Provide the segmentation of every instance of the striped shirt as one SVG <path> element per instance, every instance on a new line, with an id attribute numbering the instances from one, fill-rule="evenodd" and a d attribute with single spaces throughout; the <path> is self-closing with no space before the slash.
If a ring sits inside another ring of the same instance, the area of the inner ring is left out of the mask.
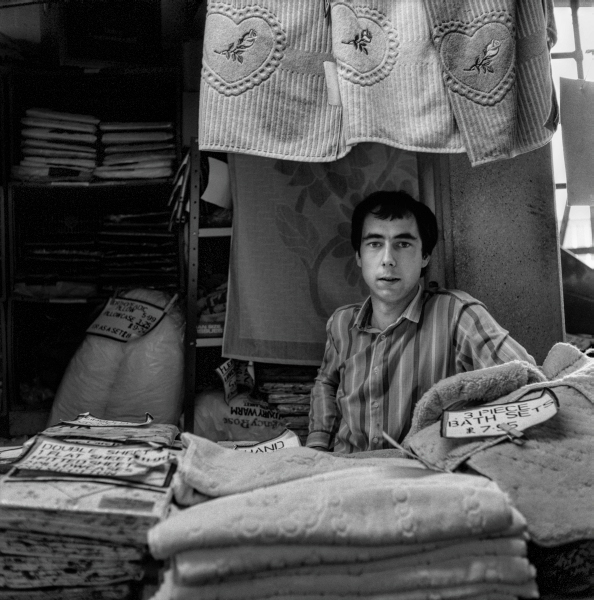
<path id="1" fill-rule="evenodd" d="M 505 363 L 514 360 L 523 360 L 535 364 L 533 357 L 496 322 L 482 303 L 465 293 L 455 290 L 423 291 L 420 285 L 417 294 L 397 321 L 381 331 L 371 325 L 372 307 L 370 297 L 363 303 L 349 305 L 339 308 L 328 320 L 325 354 L 312 391 L 308 447 L 334 448 L 334 452 L 349 453 L 390 447 L 382 436 L 383 430 L 396 440 L 402 440 L 410 426 L 412 411 L 416 403 L 431 386 L 442 379 L 455 374 Z"/>

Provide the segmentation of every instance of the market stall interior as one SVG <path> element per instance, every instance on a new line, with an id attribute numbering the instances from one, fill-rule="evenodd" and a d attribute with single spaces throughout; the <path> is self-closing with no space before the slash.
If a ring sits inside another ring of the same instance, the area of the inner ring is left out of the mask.
<path id="1" fill-rule="evenodd" d="M 594 405 L 594 3 L 584 0 L 0 0 L 0 600 L 242 600 L 348 600 L 486 600 L 594 598 L 594 514 L 592 510 Z"/>

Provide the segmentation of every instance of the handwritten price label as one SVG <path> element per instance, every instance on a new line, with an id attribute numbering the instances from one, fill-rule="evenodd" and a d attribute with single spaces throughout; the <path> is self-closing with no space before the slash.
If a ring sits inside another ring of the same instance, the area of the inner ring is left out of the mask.
<path id="1" fill-rule="evenodd" d="M 454 411 L 445 411 L 442 416 L 441 436 L 447 438 L 468 438 L 488 436 L 500 436 L 506 433 L 501 426 L 506 426 L 522 431 L 532 426 L 543 422 L 554 416 L 559 411 L 559 404 L 555 395 L 549 390 L 539 390 L 529 394 L 521 401 L 507 404 L 487 405 L 468 410 Z"/>
<path id="2" fill-rule="evenodd" d="M 117 298 L 110 298 L 102 312 L 88 328 L 86 333 L 109 338 L 124 343 L 142 336 L 152 330 L 160 321 L 164 313 L 162 308 L 138 301 L 129 299 Z"/>

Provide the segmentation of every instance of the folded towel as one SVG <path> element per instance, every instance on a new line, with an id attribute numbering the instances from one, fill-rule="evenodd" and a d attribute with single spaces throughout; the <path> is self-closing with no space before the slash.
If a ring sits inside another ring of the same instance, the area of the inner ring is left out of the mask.
<path id="1" fill-rule="evenodd" d="M 242 545 L 225 548 L 197 549 L 178 553 L 172 560 L 176 581 L 184 585 L 195 585 L 239 575 L 244 576 L 264 571 L 268 572 L 292 570 L 292 574 L 302 573 L 301 567 L 316 567 L 333 565 L 345 572 L 351 569 L 360 569 L 364 563 L 374 563 L 376 569 L 383 565 L 392 568 L 413 568 L 427 564 L 437 563 L 449 559 L 473 556 L 526 556 L 526 541 L 518 537 L 503 537 L 495 539 L 485 538 L 417 544 L 404 544 L 384 546 L 320 546 L 291 544 L 266 546 Z M 511 536 L 512 528 L 505 533 Z"/>
<path id="2" fill-rule="evenodd" d="M 443 412 L 455 403 L 458 411 L 477 402 L 484 404 L 497 399 L 529 384 L 547 381 L 547 377 L 536 367 L 528 362 L 517 360 L 508 363 L 451 376 L 439 382 L 430 388 L 418 402 L 413 412 L 411 427 L 405 440 L 405 444 L 414 434 L 440 419 Z"/>
<path id="3" fill-rule="evenodd" d="M 177 477 L 174 483 L 176 498 L 187 493 L 188 487 L 206 496 L 216 497 L 253 490 L 257 488 L 309 477 L 316 474 L 362 467 L 362 463 L 328 453 L 320 452 L 306 447 L 286 448 L 281 452 L 258 454 L 236 452 L 204 438 L 188 433 L 183 433 L 181 437 L 184 450 L 178 461 Z M 365 466 L 379 466 L 387 464 L 405 469 L 409 467 L 423 468 L 422 464 L 414 460 L 402 458 L 363 458 Z"/>
<path id="4" fill-rule="evenodd" d="M 258 600 L 304 600 L 343 600 L 355 597 L 367 600 L 467 600 L 515 600 L 519 597 L 526 598 L 539 598 L 538 590 L 533 580 L 517 584 L 506 582 L 504 572 L 494 569 L 489 573 L 496 581 L 481 581 L 486 566 L 476 564 L 464 570 L 420 574 L 421 586 L 413 589 L 406 589 L 407 583 L 399 578 L 400 573 L 388 574 L 384 577 L 369 577 L 369 587 L 361 588 L 364 578 L 353 577 L 347 579 L 342 576 L 323 582 L 315 581 L 322 589 L 310 589 L 308 579 L 299 577 L 289 581 L 276 582 L 272 581 L 256 586 L 253 580 L 227 587 L 220 595 L 215 587 L 208 595 L 204 595 L 204 586 L 184 586 L 177 583 L 170 569 L 165 572 L 163 585 L 150 600 L 188 600 L 216 598 L 218 600 L 242 600 L 258 598 Z M 467 582 L 430 586 L 431 577 L 436 581 L 455 581 L 467 578 Z M 526 575 L 532 571 L 527 567 Z M 502 582 L 496 580 L 500 577 L 504 578 Z M 382 591 L 373 591 L 379 587 Z M 401 575 L 406 579 L 406 573 Z"/>
<path id="5" fill-rule="evenodd" d="M 529 532 L 534 541 L 544 546 L 554 546 L 582 539 L 594 539 L 594 515 L 591 496 L 594 485 L 594 472 L 592 468 L 592 441 L 594 434 L 594 360 L 568 344 L 555 344 L 543 363 L 543 372 L 554 379 L 526 385 L 496 400 L 495 403 L 515 402 L 533 391 L 547 388 L 553 390 L 560 402 L 559 412 L 552 418 L 525 431 L 527 441 L 521 446 L 503 441 L 505 437 L 471 440 L 442 438 L 440 434 L 440 422 L 435 422 L 405 440 L 406 444 L 420 457 L 446 469 L 454 469 L 467 460 L 472 468 L 495 481 L 512 499 L 515 505 L 526 517 Z M 453 392 L 461 387 L 459 376 L 449 379 Z M 448 380 L 440 381 L 441 395 L 447 395 Z M 482 393 L 491 398 L 490 388 L 485 378 Z M 481 390 L 476 387 L 476 397 L 480 398 Z M 558 517 L 562 509 L 563 518 Z"/>
<path id="6" fill-rule="evenodd" d="M 423 469 L 412 469 L 390 466 L 362 467 L 322 474 L 211 500 L 191 507 L 153 527 L 148 534 L 149 547 L 155 558 L 166 558 L 185 550 L 246 544 L 370 544 L 419 543 L 452 539 L 504 531 L 512 524 L 513 516 L 507 497 L 492 481 L 478 476 L 439 473 Z"/>

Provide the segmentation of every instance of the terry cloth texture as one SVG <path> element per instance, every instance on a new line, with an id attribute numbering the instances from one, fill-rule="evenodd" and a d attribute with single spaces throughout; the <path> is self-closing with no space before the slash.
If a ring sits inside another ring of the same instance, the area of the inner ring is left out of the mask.
<path id="1" fill-rule="evenodd" d="M 326 473 L 265 487 L 259 487 L 249 492 L 233 494 L 190 507 L 157 525 L 149 531 L 149 548 L 156 558 L 168 558 L 179 552 L 199 548 L 235 546 L 241 544 L 325 544 L 348 545 L 418 543 L 456 539 L 505 531 L 513 522 L 513 513 L 506 496 L 492 481 L 480 476 L 432 472 L 426 469 L 408 469 L 388 464 L 384 466 L 361 467 Z"/>
<path id="2" fill-rule="evenodd" d="M 560 402 L 559 412 L 549 420 L 525 430 L 527 441 L 521 446 L 504 441 L 500 437 L 477 441 L 447 439 L 440 437 L 440 423 L 424 421 L 425 428 L 405 440 L 405 444 L 420 457 L 443 468 L 454 469 L 466 461 L 476 471 L 492 479 L 510 495 L 514 504 L 526 518 L 529 532 L 533 541 L 543 546 L 555 546 L 583 539 L 594 539 L 594 513 L 592 509 L 592 490 L 594 486 L 594 470 L 592 466 L 592 441 L 594 434 L 594 359 L 590 358 L 571 345 L 562 343 L 554 345 L 541 367 L 547 380 L 528 384 L 494 401 L 490 390 L 493 385 L 491 374 L 483 380 L 484 386 L 481 393 L 480 372 L 472 374 L 477 400 L 482 394 L 493 403 L 506 403 L 519 401 L 529 392 L 547 388 L 553 390 Z M 453 401 L 462 386 L 460 375 L 441 382 L 439 396 L 427 391 L 427 396 L 441 403 L 448 394 L 448 384 L 451 383 L 450 397 Z M 439 420 L 439 407 L 434 405 L 432 413 Z"/>
<path id="3" fill-rule="evenodd" d="M 198 598 L 216 600 L 268 599 L 276 598 L 321 600 L 358 597 L 376 600 L 395 599 L 407 600 L 458 599 L 537 597 L 535 570 L 526 557 L 526 521 L 496 484 L 481 475 L 443 473 L 421 468 L 416 460 L 397 458 L 344 458 L 302 447 L 266 454 L 238 453 L 186 432 L 181 438 L 185 448 L 179 460 L 178 475 L 187 482 L 185 487 L 203 495 L 206 500 L 179 512 L 149 530 L 148 547 L 156 559 L 170 559 L 170 567 L 153 600 Z"/>
<path id="4" fill-rule="evenodd" d="M 352 146 L 368 140 L 408 150 L 453 153 L 467 152 L 472 165 L 515 156 L 548 143 L 556 125 L 556 106 L 552 87 L 549 48 L 556 41 L 551 0 L 470 0 L 444 3 L 440 0 L 364 0 L 301 1 L 267 0 L 209 0 L 206 22 L 199 121 L 199 144 L 201 149 L 316 162 L 333 161 L 349 152 Z"/>
<path id="5" fill-rule="evenodd" d="M 507 497 L 494 483 L 481 476 L 444 473 L 393 466 L 389 459 L 384 459 L 385 466 L 363 466 L 338 472 L 330 472 L 260 488 L 262 477 L 254 477 L 253 491 L 227 495 L 184 510 L 149 530 L 149 547 L 155 558 L 172 559 L 164 584 L 153 598 L 231 600 L 277 598 L 349 598 L 355 596 L 369 599 L 394 598 L 425 600 L 436 598 L 537 598 L 534 568 L 526 558 L 525 519 L 511 506 Z M 351 464 L 364 465 L 364 461 L 344 459 Z M 252 455 L 256 460 L 266 455 Z"/>
<path id="6" fill-rule="evenodd" d="M 557 118 L 550 69 L 549 45 L 555 42 L 552 2 L 503 0 L 467 0 L 463 2 L 444 2 L 440 0 L 424 0 L 432 27 L 432 37 L 440 59 L 444 80 L 457 123 L 462 135 L 464 146 L 473 165 L 510 157 L 545 145 L 551 138 Z"/>
<path id="7" fill-rule="evenodd" d="M 350 220 L 354 207 L 366 194 L 383 189 L 403 189 L 418 198 L 417 165 L 415 154 L 378 144 L 359 144 L 349 155 L 335 162 L 318 164 L 276 160 L 241 154 L 229 155 L 229 166 L 235 212 L 226 325 L 224 332 L 223 353 L 230 358 L 287 364 L 308 364 L 319 367 L 324 353 L 327 320 L 337 306 L 362 301 L 368 292 L 356 263 L 350 240 Z M 254 231 L 265 231 L 267 235 L 254 235 Z"/>
<path id="8" fill-rule="evenodd" d="M 186 496 L 189 488 L 207 497 L 216 497 L 240 493 L 263 487 L 309 477 L 318 474 L 355 468 L 389 465 L 396 467 L 417 469 L 425 467 L 417 461 L 406 458 L 366 458 L 361 462 L 304 447 L 285 448 L 282 453 L 277 452 L 260 454 L 239 452 L 225 448 L 204 438 L 188 433 L 183 433 L 181 438 L 184 448 L 178 462 L 178 466 L 174 483 L 174 491 L 177 501 Z"/>
<path id="9" fill-rule="evenodd" d="M 272 0 L 251 1 L 247 0 L 209 0 L 205 28 L 203 61 L 199 116 L 199 144 L 201 149 L 254 154 L 264 156 L 305 161 L 326 161 L 338 159 L 349 151 L 341 140 L 341 107 L 329 104 L 323 62 L 333 61 L 328 23 L 323 14 L 323 2 Z"/>

